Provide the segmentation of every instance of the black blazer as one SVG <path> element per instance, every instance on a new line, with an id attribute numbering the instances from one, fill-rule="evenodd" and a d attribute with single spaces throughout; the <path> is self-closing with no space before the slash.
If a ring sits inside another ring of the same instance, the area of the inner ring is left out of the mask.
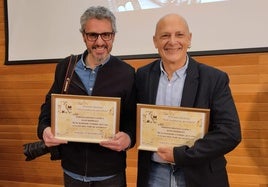
<path id="1" fill-rule="evenodd" d="M 201 139 L 197 140 L 192 147 L 182 146 L 174 148 L 174 156 L 176 167 L 181 168 L 184 172 L 187 187 L 225 187 L 229 186 L 226 168 L 226 160 L 224 157 L 225 154 L 231 151 L 238 145 L 241 140 L 241 133 L 240 124 L 237 112 L 231 93 L 229 86 L 229 79 L 227 74 L 217 69 L 197 62 L 190 57 L 184 86 L 182 96 L 181 106 L 185 107 L 206 108 L 211 110 L 210 115 L 209 132 Z M 152 63 L 138 69 L 136 75 L 136 82 L 138 103 L 155 104 L 160 74 L 160 60 L 157 60 Z M 138 174 L 137 187 L 147 187 L 149 169 L 152 152 L 146 151 L 138 151 Z"/>

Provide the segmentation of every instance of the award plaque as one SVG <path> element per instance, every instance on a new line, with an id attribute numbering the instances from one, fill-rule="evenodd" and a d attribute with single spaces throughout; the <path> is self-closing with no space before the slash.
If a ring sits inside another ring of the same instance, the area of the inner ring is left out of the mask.
<path id="1" fill-rule="evenodd" d="M 137 145 L 138 149 L 142 150 L 153 151 L 157 151 L 158 146 L 170 146 L 172 147 L 185 145 L 192 146 L 196 140 L 202 138 L 208 130 L 209 117 L 210 111 L 209 109 L 190 108 L 182 107 L 176 107 L 162 106 L 141 104 L 137 104 Z"/>
<path id="2" fill-rule="evenodd" d="M 70 141 L 80 142 L 97 143 L 101 141 L 110 139 L 118 132 L 119 128 L 120 104 L 120 98 L 110 97 L 83 96 L 79 95 L 54 94 L 52 94 L 51 107 L 51 123 L 52 131 L 55 137 L 55 138 Z"/>

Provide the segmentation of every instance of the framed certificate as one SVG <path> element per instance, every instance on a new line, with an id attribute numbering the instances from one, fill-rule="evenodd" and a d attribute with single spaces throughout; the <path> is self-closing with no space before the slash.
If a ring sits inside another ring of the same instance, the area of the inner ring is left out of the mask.
<path id="1" fill-rule="evenodd" d="M 209 117 L 210 111 L 209 109 L 188 108 L 182 107 L 174 107 L 151 105 L 141 104 L 137 104 L 137 148 L 141 150 L 156 151 L 159 146 L 178 146 L 185 145 L 192 146 L 196 140 L 202 138 L 208 130 Z"/>
<path id="2" fill-rule="evenodd" d="M 101 141 L 106 140 L 113 137 L 119 129 L 120 103 L 120 98 L 110 97 L 81 96 L 81 95 L 54 94 L 53 94 L 52 93 L 51 108 L 51 121 L 52 131 L 55 137 L 55 138 L 70 141 L 80 142 L 97 143 Z"/>

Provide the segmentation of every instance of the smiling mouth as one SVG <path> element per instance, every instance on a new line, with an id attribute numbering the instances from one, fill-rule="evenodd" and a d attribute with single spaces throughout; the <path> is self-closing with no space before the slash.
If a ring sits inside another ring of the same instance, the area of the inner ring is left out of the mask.
<path id="1" fill-rule="evenodd" d="M 180 51 L 180 48 L 166 48 L 165 51 L 170 52 L 176 52 Z"/>
<path id="2" fill-rule="evenodd" d="M 94 46 L 93 49 L 100 50 L 107 49 L 107 46 Z"/>
<path id="3" fill-rule="evenodd" d="M 94 53 L 97 55 L 102 55 L 107 53 L 108 49 L 108 48 L 104 46 L 100 46 L 98 47 L 93 47 L 92 50 L 96 52 Z"/>

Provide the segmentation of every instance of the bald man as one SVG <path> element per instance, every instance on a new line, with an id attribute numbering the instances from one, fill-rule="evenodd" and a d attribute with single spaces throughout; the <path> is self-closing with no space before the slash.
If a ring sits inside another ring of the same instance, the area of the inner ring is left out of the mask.
<path id="1" fill-rule="evenodd" d="M 181 16 L 176 14 L 170 14 L 163 17 L 158 21 L 153 38 L 154 46 L 158 51 L 160 58 L 145 66 L 138 69 L 136 75 L 136 80 L 138 103 L 183 107 L 210 109 L 210 115 L 208 131 L 203 138 L 196 140 L 192 146 L 185 145 L 171 146 L 159 146 L 156 152 L 141 150 L 138 153 L 138 172 L 137 187 L 229 187 L 228 177 L 226 169 L 226 160 L 224 155 L 233 150 L 241 142 L 241 132 L 239 118 L 229 85 L 229 78 L 226 73 L 215 68 L 198 62 L 191 58 L 187 52 L 191 45 L 192 34 L 185 19 Z"/>

